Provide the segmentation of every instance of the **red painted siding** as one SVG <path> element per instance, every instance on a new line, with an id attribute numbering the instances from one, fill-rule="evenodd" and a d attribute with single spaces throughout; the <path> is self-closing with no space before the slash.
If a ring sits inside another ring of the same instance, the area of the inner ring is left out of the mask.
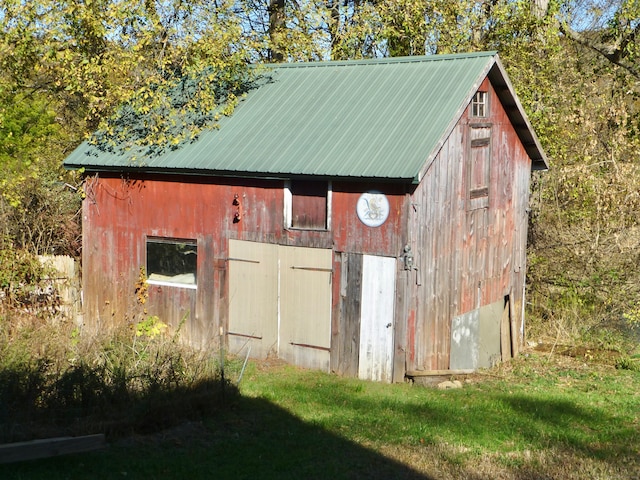
<path id="1" fill-rule="evenodd" d="M 85 308 L 89 322 L 96 324 L 127 321 L 138 311 L 134 290 L 140 268 L 145 266 L 145 243 L 147 237 L 164 237 L 178 239 L 196 240 L 198 245 L 198 290 L 167 286 L 149 285 L 149 312 L 170 320 L 176 327 L 184 318 L 183 332 L 190 342 L 200 344 L 215 339 L 220 326 L 226 323 L 226 260 L 228 256 L 228 239 L 233 239 L 322 248 L 395 257 L 400 253 L 406 237 L 403 232 L 404 187 L 379 185 L 336 183 L 332 187 L 331 230 L 284 228 L 284 182 L 280 181 L 145 175 L 124 177 L 104 174 L 98 177 L 88 177 L 86 184 L 87 197 L 84 204 L 84 274 Z M 387 192 L 391 207 L 389 218 L 381 227 L 368 228 L 357 218 L 355 205 L 362 192 L 371 188 Z"/>
<path id="2" fill-rule="evenodd" d="M 526 248 L 526 208 L 528 203 L 531 162 L 488 80 L 481 87 L 490 93 L 490 116 L 485 119 L 470 118 L 468 109 L 446 141 L 411 198 L 410 243 L 416 254 L 417 270 L 414 274 L 411 305 L 409 310 L 407 370 L 448 370 L 451 335 L 451 322 L 454 317 L 500 300 L 506 295 L 512 294 L 518 305 L 522 304 Z M 490 179 L 487 206 L 472 205 L 469 201 L 470 157 L 469 129 L 478 124 L 491 127 Z"/>

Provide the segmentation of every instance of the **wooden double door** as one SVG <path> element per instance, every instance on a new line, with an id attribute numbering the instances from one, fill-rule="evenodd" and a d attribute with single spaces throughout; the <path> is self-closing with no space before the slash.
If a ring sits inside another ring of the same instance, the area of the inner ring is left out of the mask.
<path id="1" fill-rule="evenodd" d="M 274 357 L 302 367 L 329 371 L 330 365 L 331 332 L 332 250 L 302 247 L 296 247 L 235 240 L 229 240 L 229 311 L 228 342 L 230 352 L 245 355 L 248 350 L 252 358 Z"/>

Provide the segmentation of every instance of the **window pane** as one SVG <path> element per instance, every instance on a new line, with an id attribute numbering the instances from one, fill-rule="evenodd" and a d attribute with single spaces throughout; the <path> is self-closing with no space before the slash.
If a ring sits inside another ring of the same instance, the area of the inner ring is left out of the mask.
<path id="1" fill-rule="evenodd" d="M 474 96 L 472 102 L 471 109 L 471 113 L 473 117 L 487 117 L 487 107 L 488 93 L 485 91 L 478 91 Z"/>
<path id="2" fill-rule="evenodd" d="M 147 240 L 147 271 L 148 279 L 152 281 L 182 284 L 189 285 L 196 285 L 197 246 L 195 242 L 184 242 L 155 239 L 153 240 Z"/>

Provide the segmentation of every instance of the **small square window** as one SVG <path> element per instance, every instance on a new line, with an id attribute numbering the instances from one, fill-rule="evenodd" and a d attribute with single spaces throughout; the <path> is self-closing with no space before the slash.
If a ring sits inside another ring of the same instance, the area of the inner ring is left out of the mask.
<path id="1" fill-rule="evenodd" d="M 306 180 L 292 180 L 286 183 L 285 194 L 285 223 L 287 228 L 313 230 L 329 230 L 330 223 L 331 183 L 326 181 Z"/>
<path id="2" fill-rule="evenodd" d="M 478 118 L 484 118 L 488 116 L 488 92 L 484 91 L 478 91 L 474 96 L 471 103 L 471 116 Z"/>
<path id="3" fill-rule="evenodd" d="M 148 238 L 146 245 L 146 258 L 148 283 L 175 286 L 187 288 L 196 288 L 197 270 L 197 245 L 195 241 L 189 240 L 175 240 L 160 238 Z"/>

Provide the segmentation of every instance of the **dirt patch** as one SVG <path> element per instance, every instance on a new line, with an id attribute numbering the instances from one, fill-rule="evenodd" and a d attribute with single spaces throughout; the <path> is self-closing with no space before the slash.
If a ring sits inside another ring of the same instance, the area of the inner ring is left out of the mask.
<path id="1" fill-rule="evenodd" d="M 569 357 L 591 363 L 598 363 L 606 365 L 615 366 L 619 360 L 623 357 L 623 354 L 614 350 L 589 348 L 584 346 L 556 345 L 541 343 L 533 347 L 533 351 L 541 353 L 546 353 L 550 355 L 557 355 Z"/>

